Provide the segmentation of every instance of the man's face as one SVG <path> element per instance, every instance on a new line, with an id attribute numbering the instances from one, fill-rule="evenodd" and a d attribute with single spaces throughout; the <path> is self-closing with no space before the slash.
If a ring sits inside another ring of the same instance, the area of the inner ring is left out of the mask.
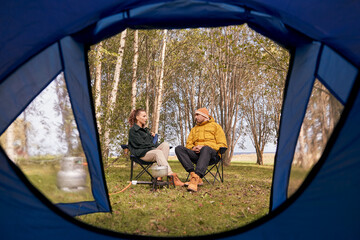
<path id="1" fill-rule="evenodd" d="M 202 115 L 197 113 L 196 112 L 195 117 L 196 122 L 200 124 L 201 123 L 207 119 Z"/>

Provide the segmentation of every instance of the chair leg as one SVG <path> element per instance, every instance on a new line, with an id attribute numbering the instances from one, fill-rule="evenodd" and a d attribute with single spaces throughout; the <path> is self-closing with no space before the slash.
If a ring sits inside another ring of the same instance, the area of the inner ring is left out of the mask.
<path id="1" fill-rule="evenodd" d="M 223 167 L 223 163 L 222 158 L 220 162 L 221 168 L 221 176 L 220 176 L 222 184 L 224 182 L 224 178 Z"/>
<path id="2" fill-rule="evenodd" d="M 213 186 L 215 184 L 215 180 L 217 180 L 216 175 L 215 175 L 210 171 L 216 166 L 218 165 L 216 164 L 214 164 L 209 170 L 208 168 L 203 178 L 210 184 L 210 183 L 206 178 L 205 176 L 210 173 L 214 178 L 214 180 L 212 184 Z"/>
<path id="3" fill-rule="evenodd" d="M 210 183 L 206 178 L 206 176 L 207 174 L 211 174 L 214 178 L 214 180 L 211 184 L 214 185 L 216 180 L 217 181 L 220 183 L 223 182 L 223 176 L 221 174 L 220 170 L 220 166 L 222 163 L 221 161 L 216 164 L 214 164 L 211 168 L 207 169 L 207 170 L 203 178 L 210 184 Z M 216 169 L 216 173 L 211 172 L 214 168 Z M 220 181 L 219 179 L 220 177 Z M 223 169 L 222 170 L 223 172 Z"/>
<path id="4" fill-rule="evenodd" d="M 133 179 L 133 166 L 134 164 L 132 159 L 131 161 L 131 166 L 130 179 L 130 183 Z"/>
<path id="5" fill-rule="evenodd" d="M 137 179 L 145 172 L 147 172 L 148 175 L 152 177 L 150 178 L 153 178 L 152 174 L 147 170 L 152 166 L 150 165 L 148 165 L 145 167 L 140 164 L 139 164 L 142 168 L 142 169 L 135 178 L 136 179 Z"/>
<path id="6" fill-rule="evenodd" d="M 188 182 L 190 174 L 189 172 L 188 175 L 185 181 L 186 182 Z"/>
<path id="7" fill-rule="evenodd" d="M 131 162 L 130 173 L 130 181 L 132 181 L 136 180 L 139 185 L 139 183 L 144 184 L 150 184 L 153 182 L 147 181 L 138 181 L 138 179 L 146 172 L 153 180 L 153 177 L 151 173 L 149 172 L 149 168 L 151 167 L 153 163 L 149 164 L 144 164 L 138 163 L 138 164 L 141 168 L 137 174 L 138 175 L 134 176 L 136 170 L 135 169 L 135 163 L 137 163 L 137 159 L 134 159 L 131 155 L 130 158 Z"/>
<path id="8" fill-rule="evenodd" d="M 222 182 L 221 179 L 221 174 L 220 174 L 218 165 L 216 163 L 215 167 L 216 165 L 216 172 L 214 176 L 214 182 L 213 182 L 215 185 L 215 181 L 216 179 L 219 183 Z M 219 176 L 220 180 L 216 177 Z"/>
<path id="9" fill-rule="evenodd" d="M 211 184 L 206 177 L 207 176 L 203 176 L 203 180 L 204 178 L 205 180 L 208 184 Z"/>
<path id="10" fill-rule="evenodd" d="M 212 167 L 207 169 L 203 178 L 207 183 L 214 185 L 216 180 L 217 182 L 222 183 L 224 182 L 223 167 L 223 163 L 221 158 L 220 161 L 212 166 Z M 214 181 L 211 183 L 209 181 L 206 177 L 207 173 L 208 175 L 209 173 L 214 177 Z M 189 173 L 185 181 L 186 183 L 189 179 L 190 173 Z M 216 169 L 216 173 L 211 172 L 214 167 Z M 219 179 L 220 177 L 220 181 Z"/>

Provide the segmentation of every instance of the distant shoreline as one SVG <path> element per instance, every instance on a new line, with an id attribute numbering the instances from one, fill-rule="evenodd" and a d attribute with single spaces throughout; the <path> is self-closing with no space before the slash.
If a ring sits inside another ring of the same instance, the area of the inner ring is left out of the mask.
<path id="1" fill-rule="evenodd" d="M 251 154 L 256 154 L 256 152 L 234 152 L 234 155 Z M 262 154 L 275 154 L 275 152 L 265 152 Z"/>
<path id="2" fill-rule="evenodd" d="M 238 152 L 238 153 L 233 155 L 231 162 L 252 163 L 256 163 L 257 160 L 256 153 L 252 152 Z M 263 159 L 264 165 L 273 165 L 274 163 L 274 161 L 275 153 L 267 152 L 263 154 Z M 169 156 L 169 160 L 177 160 L 175 154 Z"/>
<path id="3" fill-rule="evenodd" d="M 234 156 L 237 155 L 243 155 L 256 154 L 256 152 L 236 152 L 235 151 Z M 264 152 L 264 154 L 275 154 L 275 152 Z M 175 153 L 174 152 L 170 152 L 169 155 L 170 156 L 175 156 Z"/>

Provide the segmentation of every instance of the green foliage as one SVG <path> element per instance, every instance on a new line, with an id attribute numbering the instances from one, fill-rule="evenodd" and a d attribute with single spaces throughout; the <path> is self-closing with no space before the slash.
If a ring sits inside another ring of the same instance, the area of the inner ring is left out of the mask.
<path id="1" fill-rule="evenodd" d="M 61 123 L 58 127 L 57 135 L 60 140 L 66 143 L 67 150 L 65 155 L 74 156 L 81 156 L 83 153 L 78 131 L 71 106 L 69 95 L 65 83 L 63 74 L 60 74 L 55 81 L 55 90 L 57 97 L 57 102 L 54 107 L 55 112 L 61 117 Z"/>
<path id="2" fill-rule="evenodd" d="M 159 134 L 173 145 L 184 144 L 185 140 L 194 124 L 193 114 L 196 109 L 202 107 L 208 107 L 212 116 L 221 124 L 227 134 L 229 149 L 227 153 L 231 155 L 240 137 L 250 133 L 244 124 L 244 116 L 247 111 L 246 100 L 254 93 L 263 99 L 262 104 L 266 104 L 265 115 L 259 124 L 269 124 L 268 137 L 264 138 L 264 145 L 274 140 L 276 136 L 281 108 L 283 87 L 286 75 L 289 56 L 288 52 L 269 40 L 251 30 L 246 25 L 215 28 L 208 28 L 173 30 L 169 30 L 165 61 L 163 100 L 160 117 Z M 119 143 L 127 143 L 127 118 L 131 109 L 131 95 L 132 63 L 134 54 L 133 43 L 133 30 L 129 29 L 126 39 L 125 50 L 115 109 L 111 115 L 107 114 L 109 96 L 112 85 L 113 77 L 120 39 L 120 34 L 109 39 L 103 41 L 102 71 L 101 116 L 99 120 L 102 130 L 100 137 L 102 141 L 103 129 L 110 129 L 112 151 L 116 153 L 121 151 Z M 146 99 L 150 99 L 148 117 L 152 119 L 158 84 L 163 30 L 141 30 L 139 34 L 139 62 L 137 72 L 137 107 L 146 108 Z M 90 73 L 93 79 L 95 74 L 96 51 L 101 51 L 92 46 L 89 56 Z M 105 124 L 110 117 L 110 125 Z"/>
<path id="3" fill-rule="evenodd" d="M 191 236 L 217 233 L 237 228 L 252 222 L 268 213 L 272 173 L 272 166 L 258 166 L 251 164 L 232 163 L 230 167 L 224 169 L 225 183 L 212 185 L 205 182 L 196 193 L 187 192 L 186 187 L 162 188 L 155 192 L 150 191 L 150 185 L 133 185 L 123 192 L 110 195 L 113 213 L 98 213 L 81 216 L 77 219 L 95 226 L 124 233 L 139 235 L 166 236 Z M 106 171 L 106 176 L 109 192 L 114 193 L 118 192 L 127 186 L 130 172 L 129 162 L 122 159 L 115 166 L 109 167 Z M 188 176 L 178 161 L 171 161 L 170 165 L 183 181 Z"/>

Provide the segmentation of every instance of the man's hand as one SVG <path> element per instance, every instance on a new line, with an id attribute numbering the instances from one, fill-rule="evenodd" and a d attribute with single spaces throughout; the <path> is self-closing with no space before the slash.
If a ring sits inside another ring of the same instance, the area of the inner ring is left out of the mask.
<path id="1" fill-rule="evenodd" d="M 197 145 L 199 146 L 195 146 L 191 149 L 196 153 L 199 153 L 201 149 L 203 146 L 204 145 Z"/>

